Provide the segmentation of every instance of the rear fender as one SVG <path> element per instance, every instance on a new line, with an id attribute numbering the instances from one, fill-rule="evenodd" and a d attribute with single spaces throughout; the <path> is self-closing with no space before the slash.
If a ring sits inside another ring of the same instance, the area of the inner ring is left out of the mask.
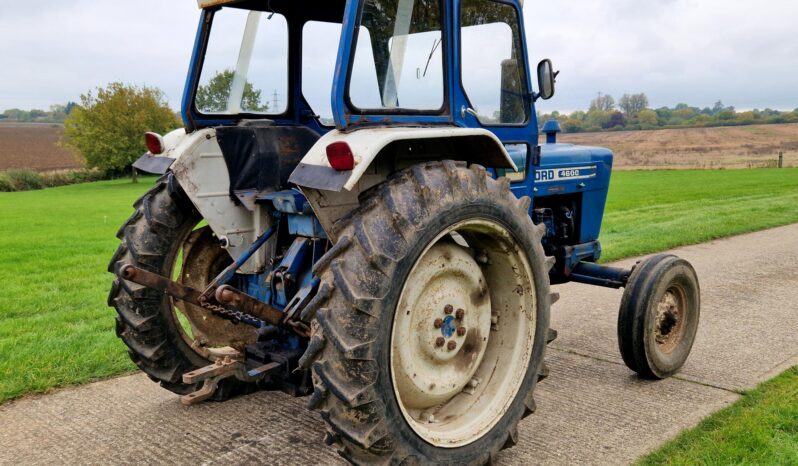
<path id="1" fill-rule="evenodd" d="M 426 161 L 450 159 L 476 163 L 489 167 L 511 169 L 517 171 L 517 167 L 501 142 L 494 134 L 484 129 L 448 127 L 442 128 L 394 128 L 361 129 L 353 132 L 331 131 L 322 137 L 311 149 L 291 176 L 290 181 L 301 188 L 318 189 L 337 192 L 353 190 L 377 158 L 387 150 L 395 150 L 404 159 L 411 159 L 415 161 Z M 350 171 L 337 171 L 330 166 L 326 154 L 326 149 L 331 143 L 345 141 L 350 147 L 355 156 L 355 168 Z"/>
<path id="2" fill-rule="evenodd" d="M 483 129 L 446 127 L 442 128 L 369 128 L 350 132 L 332 131 L 323 136 L 313 147 L 290 177 L 290 182 L 300 187 L 307 198 L 324 229 L 333 241 L 338 239 L 333 225 L 337 221 L 359 205 L 359 194 L 385 180 L 391 173 L 418 163 L 449 159 L 479 164 L 493 168 L 503 168 L 517 171 L 517 167 L 501 142 L 493 133 Z M 330 166 L 326 154 L 327 145 L 342 141 L 347 142 L 355 157 L 355 168 L 350 171 L 337 171 Z"/>
<path id="3" fill-rule="evenodd" d="M 177 145 L 166 152 L 167 157 L 174 159 L 171 170 L 181 187 L 218 238 L 226 238 L 227 250 L 233 260 L 240 257 L 257 238 L 264 231 L 270 226 L 271 218 L 258 205 L 253 212 L 241 205 L 234 203 L 230 195 L 230 176 L 221 149 L 217 141 L 215 129 L 203 129 L 187 135 Z M 239 270 L 243 273 L 257 273 L 265 266 L 267 246 L 263 248 Z"/>

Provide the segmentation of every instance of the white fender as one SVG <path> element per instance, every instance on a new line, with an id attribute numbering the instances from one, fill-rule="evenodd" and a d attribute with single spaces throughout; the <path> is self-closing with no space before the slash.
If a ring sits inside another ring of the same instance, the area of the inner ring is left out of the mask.
<path id="1" fill-rule="evenodd" d="M 173 138 L 166 137 L 167 147 L 163 155 L 175 160 L 171 166 L 171 170 L 184 191 L 218 238 L 226 238 L 228 244 L 227 251 L 233 259 L 240 257 L 263 231 L 267 230 L 270 218 L 259 208 L 252 212 L 241 206 L 234 203 L 230 196 L 230 186 L 228 170 L 214 129 L 203 129 L 187 135 L 184 131 L 181 138 L 177 132 Z M 265 265 L 265 247 L 241 268 L 242 273 L 254 273 Z"/>
<path id="2" fill-rule="evenodd" d="M 438 127 L 395 127 L 391 128 L 365 128 L 350 132 L 331 131 L 322 137 L 311 149 L 291 176 L 290 181 L 300 187 L 339 192 L 343 190 L 352 191 L 376 158 L 390 144 L 401 141 L 438 140 L 444 142 L 453 155 L 445 157 L 476 163 L 495 168 L 509 168 L 517 171 L 517 168 L 501 141 L 490 131 L 478 128 Z M 331 167 L 327 159 L 326 149 L 331 143 L 345 141 L 350 147 L 355 157 L 355 168 L 350 171 L 337 171 Z M 417 154 L 435 160 L 435 154 Z"/>

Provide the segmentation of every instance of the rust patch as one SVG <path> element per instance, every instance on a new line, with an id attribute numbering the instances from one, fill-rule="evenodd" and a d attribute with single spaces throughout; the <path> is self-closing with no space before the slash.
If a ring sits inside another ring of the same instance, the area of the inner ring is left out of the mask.
<path id="1" fill-rule="evenodd" d="M 485 303 L 487 298 L 489 297 L 489 291 L 487 286 L 484 280 L 480 278 L 479 285 L 480 285 L 479 289 L 471 293 L 470 298 L 471 303 L 475 306 L 479 306 Z"/>
<path id="2" fill-rule="evenodd" d="M 483 341 L 480 330 L 473 327 L 468 333 L 460 353 L 454 362 L 457 369 L 461 371 L 465 371 L 469 369 L 480 353 L 482 347 Z"/>

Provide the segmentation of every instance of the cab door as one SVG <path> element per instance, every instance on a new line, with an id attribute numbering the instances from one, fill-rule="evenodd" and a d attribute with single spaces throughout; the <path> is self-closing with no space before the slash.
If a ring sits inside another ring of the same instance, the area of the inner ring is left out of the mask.
<path id="1" fill-rule="evenodd" d="M 531 195 L 532 181 L 527 179 L 533 154 L 537 152 L 538 128 L 533 104 L 522 17 L 522 9 L 516 1 L 480 0 L 462 0 L 454 2 L 453 18 L 454 22 L 454 74 L 457 78 L 453 93 L 454 121 L 459 126 L 484 128 L 492 132 L 503 142 L 519 168 L 519 173 L 498 172 L 497 176 L 507 176 L 513 181 L 512 188 L 517 196 Z"/>

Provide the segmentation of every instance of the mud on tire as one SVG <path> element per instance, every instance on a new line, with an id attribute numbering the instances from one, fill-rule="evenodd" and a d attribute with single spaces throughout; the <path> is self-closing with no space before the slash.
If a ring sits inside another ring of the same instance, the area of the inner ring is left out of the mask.
<path id="1" fill-rule="evenodd" d="M 107 303 L 117 311 L 116 324 L 116 334 L 126 344 L 131 360 L 154 381 L 172 392 L 183 395 L 197 390 L 201 386 L 182 383 L 182 375 L 211 363 L 190 347 L 181 334 L 172 306 L 172 301 L 162 293 L 121 279 L 118 275 L 120 264 L 130 264 L 160 275 L 169 277 L 182 242 L 200 220 L 200 216 L 177 183 L 172 174 L 168 174 L 157 181 L 154 187 L 134 204 L 135 212 L 116 234 L 121 242 L 109 265 L 109 272 L 116 274 Z M 229 379 L 221 382 L 213 399 L 222 400 L 251 389 L 250 385 Z"/>
<path id="2" fill-rule="evenodd" d="M 433 464 L 446 457 L 446 464 L 482 465 L 490 462 L 500 450 L 516 444 L 518 421 L 535 411 L 533 391 L 540 374 L 546 371 L 542 363 L 547 339 L 553 339 L 553 332 L 549 332 L 549 310 L 553 295 L 549 294 L 548 270 L 552 262 L 545 258 L 541 244 L 542 229 L 533 224 L 528 214 L 529 198 L 518 199 L 510 192 L 508 179 L 493 180 L 482 167 L 447 161 L 419 165 L 398 174 L 363 197 L 360 208 L 336 225 L 337 242 L 329 254 L 316 264 L 315 273 L 323 279 L 317 297 L 304 311 L 304 320 L 313 320 L 311 341 L 301 364 L 313 368 L 314 392 L 308 406 L 319 410 L 328 425 L 327 443 L 335 446 L 343 457 L 356 464 Z M 392 385 L 390 356 L 392 324 L 402 285 L 426 247 L 440 232 L 462 220 L 475 217 L 484 218 L 504 225 L 526 256 L 533 274 L 534 300 L 537 309 L 531 358 L 520 386 L 506 412 L 491 429 L 471 443 L 453 448 L 436 447 L 414 432 L 403 415 Z"/>

